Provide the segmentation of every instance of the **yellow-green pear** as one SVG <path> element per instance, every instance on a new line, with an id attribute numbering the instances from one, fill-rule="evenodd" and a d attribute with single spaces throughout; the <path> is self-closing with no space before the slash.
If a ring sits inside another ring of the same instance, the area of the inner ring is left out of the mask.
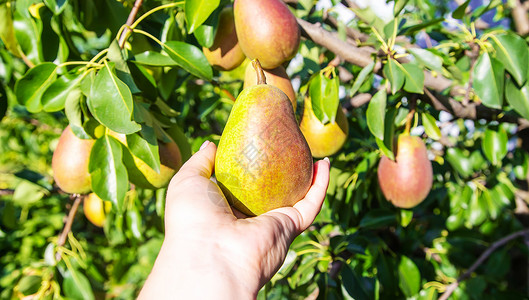
<path id="1" fill-rule="evenodd" d="M 309 147 L 297 124 L 291 102 L 285 93 L 273 86 L 266 84 L 265 76 L 259 63 L 256 59 L 253 63 L 256 69 L 258 78 L 258 84 L 244 89 L 239 95 L 233 107 L 220 140 L 215 160 L 215 173 L 217 181 L 230 203 L 237 209 L 247 215 L 252 216 L 261 214 L 279 207 L 292 206 L 304 197 L 311 186 L 313 173 L 313 162 Z"/>
<path id="2" fill-rule="evenodd" d="M 300 128 L 305 137 L 314 157 L 319 158 L 330 156 L 339 151 L 343 146 L 347 138 L 349 127 L 347 120 L 342 110 L 341 104 L 340 106 L 339 104 L 334 123 L 328 123 L 324 125 L 314 114 L 312 107 L 311 99 L 306 96 L 304 103 L 304 110 L 302 119 L 300 123 Z"/>

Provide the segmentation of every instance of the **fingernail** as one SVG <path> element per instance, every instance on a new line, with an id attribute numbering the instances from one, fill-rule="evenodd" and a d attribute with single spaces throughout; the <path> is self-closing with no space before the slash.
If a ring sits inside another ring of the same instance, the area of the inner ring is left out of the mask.
<path id="1" fill-rule="evenodd" d="M 330 167 L 330 161 L 328 157 L 325 157 L 323 160 L 327 162 L 329 165 Z"/>
<path id="2" fill-rule="evenodd" d="M 199 151 L 205 148 L 209 145 L 210 141 L 209 140 L 205 140 L 207 141 L 204 141 L 199 150 Z"/>

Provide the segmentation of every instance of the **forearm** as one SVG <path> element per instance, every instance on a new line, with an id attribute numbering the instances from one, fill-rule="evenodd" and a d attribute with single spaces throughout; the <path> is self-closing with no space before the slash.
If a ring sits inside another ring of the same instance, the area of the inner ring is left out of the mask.
<path id="1" fill-rule="evenodd" d="M 212 249 L 197 248 L 193 251 L 179 247 L 173 247 L 164 243 L 153 268 L 139 296 L 139 299 L 256 299 L 257 292 L 248 287 L 245 282 L 238 279 L 239 274 L 235 274 L 230 266 L 226 265 L 222 258 L 216 257 L 219 253 L 215 253 Z"/>

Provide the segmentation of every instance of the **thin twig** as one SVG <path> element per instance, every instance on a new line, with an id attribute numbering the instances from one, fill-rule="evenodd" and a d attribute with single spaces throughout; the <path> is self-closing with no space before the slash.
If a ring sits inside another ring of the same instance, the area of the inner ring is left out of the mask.
<path id="1" fill-rule="evenodd" d="M 126 22 L 126 27 L 122 33 L 119 42 L 120 48 L 123 48 L 125 44 L 126 40 L 130 33 L 130 27 L 134 22 L 135 20 L 140 7 L 142 6 L 143 0 L 136 0 Z"/>
<path id="2" fill-rule="evenodd" d="M 59 236 L 57 246 L 58 248 L 64 246 L 65 243 L 67 238 L 68 234 L 71 230 L 72 225 L 79 206 L 81 202 L 85 196 L 83 195 L 75 194 L 70 197 L 75 198 L 75 200 L 69 213 L 62 231 L 60 235 Z M 58 250 L 55 257 L 58 262 L 61 258 L 61 254 L 62 256 L 61 250 Z"/>
<path id="3" fill-rule="evenodd" d="M 481 255 L 468 270 L 464 273 L 454 282 L 447 286 L 446 290 L 441 296 L 438 300 L 446 300 L 455 290 L 459 285 L 459 283 L 463 281 L 469 277 L 493 252 L 510 241 L 519 237 L 529 235 L 529 229 L 523 229 L 525 230 L 518 231 L 511 234 L 495 242 L 484 252 Z"/>

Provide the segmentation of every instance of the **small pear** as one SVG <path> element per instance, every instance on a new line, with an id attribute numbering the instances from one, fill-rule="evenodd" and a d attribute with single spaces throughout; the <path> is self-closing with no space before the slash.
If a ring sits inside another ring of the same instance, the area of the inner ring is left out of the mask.
<path id="1" fill-rule="evenodd" d="M 395 162 L 385 156 L 380 159 L 378 170 L 378 178 L 380 187 L 386 199 L 398 207 L 405 208 L 411 208 L 422 202 L 427 196 L 431 189 L 433 181 L 433 174 L 432 165 L 428 158 L 426 146 L 419 137 L 402 134 L 397 139 Z"/>
<path id="2" fill-rule="evenodd" d="M 297 103 L 296 94 L 291 83 L 290 79 L 283 65 L 278 67 L 270 70 L 263 69 L 266 79 L 267 84 L 274 86 L 278 88 L 284 92 L 288 97 L 292 104 L 295 113 L 297 107 Z M 252 64 L 247 64 L 246 70 L 243 89 L 257 84 L 257 80 L 254 69 Z"/>
<path id="3" fill-rule="evenodd" d="M 339 151 L 343 146 L 347 138 L 349 127 L 347 120 L 342 110 L 341 104 L 340 106 L 339 104 L 334 123 L 322 124 L 315 115 L 312 109 L 311 99 L 306 96 L 304 103 L 304 110 L 302 119 L 300 124 L 300 128 L 306 139 L 311 150 L 312 155 L 317 158 L 327 157 L 332 155 Z"/>
<path id="4" fill-rule="evenodd" d="M 258 215 L 279 207 L 292 206 L 304 197 L 312 184 L 313 164 L 310 150 L 297 124 L 291 102 L 286 95 L 279 89 L 266 83 L 264 74 L 257 60 L 253 62 L 258 75 L 258 84 L 244 89 L 239 95 L 233 107 L 220 140 L 215 160 L 215 173 L 217 181 L 230 203 L 238 210 L 250 216 Z"/>
<path id="5" fill-rule="evenodd" d="M 110 201 L 104 201 L 100 198 L 94 193 L 90 193 L 84 200 L 83 206 L 83 210 L 86 218 L 94 225 L 98 227 L 103 227 L 106 219 L 106 214 L 110 212 L 112 205 Z"/>
<path id="6" fill-rule="evenodd" d="M 271 69 L 275 68 L 294 57 L 297 53 L 300 41 L 300 31 L 295 17 L 284 2 L 280 0 L 235 0 L 234 5 L 234 13 L 236 30 L 240 46 L 247 57 L 251 59 L 258 59 L 264 69 Z"/>
<path id="7" fill-rule="evenodd" d="M 230 6 L 224 8 L 221 12 L 219 18 L 219 23 L 216 35 L 215 36 L 213 44 L 210 48 L 203 47 L 203 52 L 210 64 L 215 68 L 222 71 L 226 71 L 233 70 L 243 62 L 246 57 L 239 45 L 234 22 L 233 8 Z"/>
<path id="8" fill-rule="evenodd" d="M 54 179 L 56 183 L 64 192 L 82 194 L 87 193 L 91 191 L 91 181 L 88 167 L 89 163 L 90 153 L 95 141 L 91 139 L 81 139 L 76 136 L 68 125 L 62 133 L 52 158 L 52 167 Z"/>

